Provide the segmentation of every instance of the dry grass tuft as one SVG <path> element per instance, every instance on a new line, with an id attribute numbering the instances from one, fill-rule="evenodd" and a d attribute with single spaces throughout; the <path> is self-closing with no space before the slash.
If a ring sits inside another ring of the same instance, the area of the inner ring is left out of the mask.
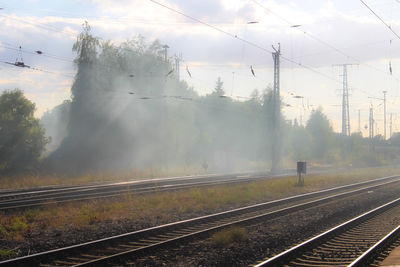
<path id="1" fill-rule="evenodd" d="M 247 239 L 247 233 L 245 228 L 236 226 L 235 227 L 231 227 L 227 229 L 223 230 L 212 235 L 211 239 L 213 244 L 217 246 L 224 247 L 226 247 L 234 243 L 243 241 Z"/>
<path id="2" fill-rule="evenodd" d="M 32 232 L 40 232 L 47 229 L 57 229 L 62 230 L 68 228 L 83 229 L 87 227 L 96 227 L 106 221 L 117 221 L 126 219 L 136 221 L 146 221 L 150 226 L 175 220 L 179 217 L 192 216 L 202 214 L 207 214 L 226 209 L 289 196 L 351 183 L 368 180 L 372 178 L 381 177 L 396 173 L 399 169 L 375 168 L 335 174 L 329 174 L 309 175 L 305 177 L 305 187 L 295 187 L 297 180 L 296 176 L 267 179 L 248 183 L 194 188 L 172 192 L 162 192 L 146 195 L 135 195 L 129 192 L 119 198 L 95 200 L 84 202 L 71 202 L 60 204 L 47 205 L 43 207 L 24 211 L 17 211 L 13 213 L 0 212 L 0 239 L 22 240 Z"/>

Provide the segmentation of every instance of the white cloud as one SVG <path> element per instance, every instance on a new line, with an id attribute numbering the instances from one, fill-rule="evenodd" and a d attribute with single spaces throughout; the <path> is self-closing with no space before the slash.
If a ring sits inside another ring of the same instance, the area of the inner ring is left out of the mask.
<path id="1" fill-rule="evenodd" d="M 355 62 L 354 57 L 365 64 L 359 67 L 360 76 L 357 87 L 370 94 L 379 94 L 383 85 L 393 94 L 398 87 L 388 75 L 388 60 L 392 61 L 393 74 L 400 76 L 400 43 L 387 28 L 360 4 L 347 1 L 321 1 L 257 0 L 272 11 L 267 11 L 251 1 L 239 0 L 232 1 L 224 0 L 187 1 L 181 0 L 160 1 L 162 3 L 270 50 L 272 44 L 281 43 L 283 56 L 313 68 L 337 80 L 342 79 L 332 69 L 331 64 Z M 92 0 L 93 12 L 81 17 L 74 15 L 75 10 L 57 10 L 68 15 L 60 17 L 53 14 L 42 16 L 36 14 L 20 15 L 17 10 L 0 17 L 0 27 L 8 31 L 0 31 L 0 42 L 8 42 L 17 47 L 22 44 L 23 49 L 33 51 L 39 49 L 50 55 L 72 59 L 74 55 L 71 48 L 84 20 L 88 20 L 93 30 L 94 35 L 119 43 L 140 34 L 150 41 L 157 38 L 170 46 L 170 55 L 181 52 L 195 77 L 189 83 L 205 94 L 213 88 L 217 75 L 223 77 L 226 88 L 234 88 L 234 93 L 244 96 L 256 88 L 261 90 L 272 83 L 272 59 L 270 54 L 248 45 L 202 24 L 198 23 L 149 1 L 135 0 Z M 69 98 L 70 94 L 69 89 L 73 79 L 61 75 L 31 71 L 1 65 L 0 82 L 0 90 L 18 87 L 27 92 L 40 108 L 39 114 L 44 110 L 62 102 L 62 98 Z M 342 88 L 340 84 L 282 59 L 282 91 L 293 91 L 306 97 L 313 104 L 327 105 L 341 102 L 337 89 Z M 26 64 L 54 72 L 74 73 L 73 63 L 39 55 L 23 54 Z M 9 61 L 15 59 L 17 51 L 0 48 L 0 60 Z M 395 30 L 400 26 L 400 20 L 394 15 L 392 20 L 383 7 L 379 10 L 381 15 L 389 21 Z M 328 43 L 351 57 L 347 57 L 307 35 L 299 30 L 306 31 L 324 42 Z M 354 89 L 353 98 L 368 103 L 367 96 Z M 330 118 L 340 120 L 337 109 L 326 109 Z M 257 78 L 250 78 L 249 65 L 257 68 Z M 284 112 L 291 118 L 298 116 L 298 109 L 288 110 Z M 294 24 L 301 24 L 301 28 L 291 28 L 288 23 L 277 17 L 274 13 Z M 349 80 L 353 84 L 356 80 L 354 73 L 350 73 Z M 258 21 L 258 24 L 247 25 L 247 21 Z M 234 84 L 232 86 L 232 72 L 235 72 Z M 400 4 L 398 9 L 391 10 L 395 15 L 400 9 Z M 392 38 L 392 46 L 388 44 Z"/>

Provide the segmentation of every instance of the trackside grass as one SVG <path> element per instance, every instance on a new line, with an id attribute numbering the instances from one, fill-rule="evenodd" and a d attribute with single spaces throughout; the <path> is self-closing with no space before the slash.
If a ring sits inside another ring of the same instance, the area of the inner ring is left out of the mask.
<path id="1" fill-rule="evenodd" d="M 213 244 L 217 246 L 227 247 L 228 246 L 233 243 L 242 241 L 247 239 L 247 233 L 245 228 L 235 226 L 237 227 L 231 227 L 227 229 L 218 232 L 212 235 L 211 239 Z"/>
<path id="2" fill-rule="evenodd" d="M 95 200 L 84 202 L 69 202 L 62 204 L 53 204 L 29 210 L 10 212 L 0 212 L 0 250 L 4 248 L 3 255 L 9 248 L 1 246 L 2 241 L 10 240 L 23 242 L 32 235 L 46 231 L 72 229 L 80 230 L 89 229 L 94 230 L 106 222 L 112 222 L 129 221 L 131 225 L 138 221 L 140 225 L 150 226 L 186 218 L 207 214 L 236 207 L 252 204 L 259 202 L 332 187 L 400 173 L 399 169 L 385 168 L 374 168 L 334 174 L 309 175 L 305 177 L 305 187 L 296 187 L 297 177 L 293 176 L 288 177 L 268 179 L 248 183 L 194 188 L 172 192 L 162 192 L 146 195 L 136 195 L 132 193 L 128 193 L 119 198 Z M 216 244 L 222 244 L 226 241 L 215 241 Z"/>

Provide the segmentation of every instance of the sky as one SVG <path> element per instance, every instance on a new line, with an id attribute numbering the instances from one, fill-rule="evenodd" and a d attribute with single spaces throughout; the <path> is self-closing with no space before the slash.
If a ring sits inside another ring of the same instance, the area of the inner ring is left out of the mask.
<path id="1" fill-rule="evenodd" d="M 180 77 L 202 95 L 212 93 L 218 76 L 223 80 L 226 95 L 238 100 L 247 98 L 255 89 L 262 91 L 273 84 L 273 61 L 271 53 L 280 43 L 281 49 L 280 89 L 284 105 L 283 112 L 288 120 L 296 119 L 304 124 L 314 108 L 321 107 L 337 132 L 341 132 L 341 112 L 343 77 L 343 64 L 354 64 L 347 66 L 349 93 L 351 132 L 358 132 L 358 113 L 360 113 L 360 127 L 365 137 L 369 132 L 363 127 L 368 124 L 369 108 L 373 106 L 377 133 L 383 134 L 383 91 L 387 91 L 387 136 L 389 136 L 390 114 L 392 114 L 392 132 L 400 131 L 400 38 L 394 34 L 400 35 L 400 0 L 363 0 L 392 29 L 394 33 L 359 0 L 312 1 L 308 0 L 289 1 L 285 0 L 134 0 L 60 0 L 56 1 L 24 0 L 0 0 L 0 92 L 17 88 L 23 90 L 28 98 L 36 104 L 38 117 L 71 96 L 70 90 L 76 70 L 73 60 L 75 55 L 71 48 L 85 21 L 91 25 L 93 34 L 105 41 L 110 40 L 116 45 L 142 34 L 149 43 L 156 39 L 169 46 L 168 55 L 172 62 L 176 55 L 182 55 Z M 20 68 L 3 62 L 14 62 L 22 56 L 24 63 L 36 69 Z M 190 70 L 192 77 L 187 74 L 186 67 Z M 255 72 L 255 78 L 251 72 L 250 65 Z M 37 54 L 38 49 L 44 53 Z"/>

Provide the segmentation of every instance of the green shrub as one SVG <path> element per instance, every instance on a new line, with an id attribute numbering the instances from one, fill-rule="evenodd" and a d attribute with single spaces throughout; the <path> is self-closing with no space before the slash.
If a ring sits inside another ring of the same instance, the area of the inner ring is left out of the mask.
<path id="1" fill-rule="evenodd" d="M 14 251 L 10 250 L 0 249 L 0 261 L 6 260 L 8 259 L 15 258 L 17 255 Z"/>
<path id="2" fill-rule="evenodd" d="M 23 219 L 19 217 L 15 217 L 12 222 L 12 225 L 10 226 L 10 230 L 15 233 L 19 233 L 26 230 L 27 226 L 28 227 L 26 223 Z"/>
<path id="3" fill-rule="evenodd" d="M 246 230 L 242 227 L 238 227 L 236 226 L 221 231 L 216 233 L 212 235 L 212 243 L 218 246 L 222 246 L 226 247 L 235 242 L 239 242 L 244 240 L 247 239 L 247 234 Z"/>
<path id="4" fill-rule="evenodd" d="M 0 226 L 0 237 L 6 237 L 8 234 L 7 230 L 1 225 Z"/>
<path id="5" fill-rule="evenodd" d="M 27 210 L 24 212 L 24 216 L 26 220 L 26 221 L 28 224 L 34 222 L 38 217 L 38 211 L 36 210 Z"/>

